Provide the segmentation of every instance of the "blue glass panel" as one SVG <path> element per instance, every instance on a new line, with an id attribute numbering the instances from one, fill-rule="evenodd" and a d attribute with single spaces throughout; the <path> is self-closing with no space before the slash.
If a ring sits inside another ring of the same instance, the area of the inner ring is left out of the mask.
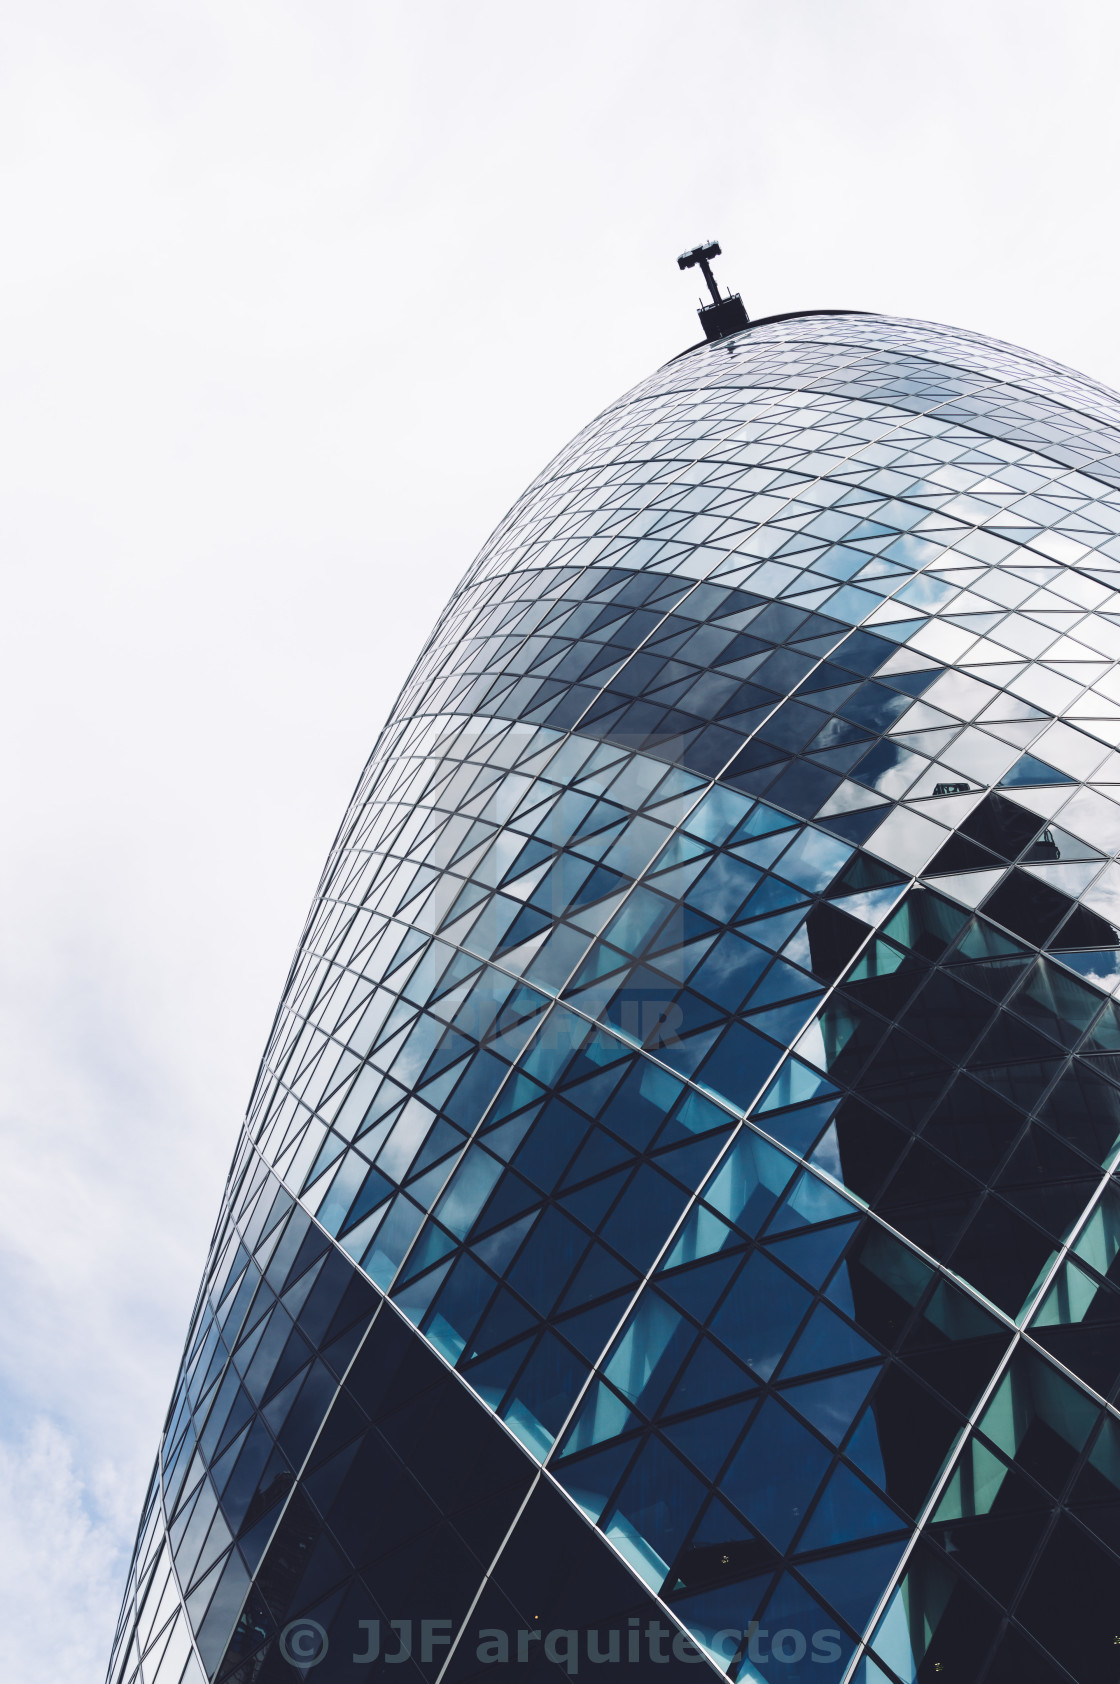
<path id="1" fill-rule="evenodd" d="M 652 1413 L 679 1369 L 682 1361 L 696 1337 L 696 1328 L 657 1293 L 647 1290 L 631 1317 L 604 1369 L 605 1374 L 622 1393 L 648 1413 Z"/>
<path id="2" fill-rule="evenodd" d="M 402 1194 L 398 1194 L 362 1260 L 362 1266 L 375 1282 L 384 1289 L 389 1286 L 423 1219 L 422 1211 Z"/>
<path id="3" fill-rule="evenodd" d="M 543 1314 L 549 1310 L 570 1278 L 589 1243 L 586 1233 L 554 1206 L 547 1210 L 535 1227 L 507 1276 L 510 1284 L 534 1308 Z"/>
<path id="4" fill-rule="evenodd" d="M 681 1084 L 664 1072 L 642 1060 L 629 1071 L 624 1082 L 599 1114 L 601 1122 L 637 1150 L 643 1150 L 650 1143 L 683 1090 Z"/>
<path id="5" fill-rule="evenodd" d="M 694 1595 L 675 1598 L 671 1605 L 675 1613 L 687 1626 L 720 1672 L 726 1673 L 729 1665 L 742 1650 L 744 1638 L 772 1582 L 773 1574 L 766 1573 Z"/>
<path id="6" fill-rule="evenodd" d="M 705 1206 L 699 1204 L 689 1212 L 662 1267 L 669 1269 L 714 1254 L 731 1247 L 741 1247 L 744 1242 L 741 1234 L 731 1228 Z"/>
<path id="7" fill-rule="evenodd" d="M 568 1289 L 561 1299 L 559 1310 L 569 1310 L 603 1296 L 622 1286 L 636 1284 L 637 1278 L 633 1271 L 598 1243 L 593 1243 L 579 1267 Z"/>
<path id="8" fill-rule="evenodd" d="M 807 1551 L 825 1548 L 855 1540 L 903 1530 L 905 1523 L 861 1480 L 842 1464 L 837 1466 L 825 1487 L 801 1536 L 800 1547 Z"/>
<path id="9" fill-rule="evenodd" d="M 809 1684 L 822 1679 L 831 1684 L 840 1683 L 856 1644 L 833 1624 L 831 1616 L 792 1573 L 786 1573 L 779 1581 L 746 1644 L 746 1651 L 737 1679 L 755 1684 L 778 1675 L 791 1684 Z"/>
<path id="10" fill-rule="evenodd" d="M 655 1588 L 659 1588 L 692 1523 L 706 1492 L 704 1484 L 659 1440 L 653 1439 L 644 1447 L 628 1475 L 612 1509 L 605 1515 L 602 1523 L 607 1534 L 635 1563 L 651 1585 L 659 1562 L 661 1576 Z"/>
<path id="11" fill-rule="evenodd" d="M 821 1285 L 855 1229 L 855 1219 L 772 1239 L 768 1233 L 766 1240 L 767 1248 L 773 1255 L 815 1287 Z"/>
<path id="12" fill-rule="evenodd" d="M 602 1228 L 602 1238 L 636 1268 L 643 1272 L 648 1268 L 665 1236 L 672 1228 L 684 1206 L 687 1194 L 650 1165 L 642 1165 Z"/>
<path id="13" fill-rule="evenodd" d="M 772 1398 L 765 1401 L 724 1479 L 721 1490 L 778 1549 L 785 1549 L 806 1513 L 809 1502 L 829 1463 L 829 1454 L 823 1445 Z"/>
<path id="14" fill-rule="evenodd" d="M 706 1320 L 719 1296 L 731 1278 L 738 1261 L 734 1256 L 718 1258 L 713 1262 L 669 1274 L 660 1271 L 657 1278 L 661 1290 L 677 1304 L 700 1321 Z"/>
<path id="15" fill-rule="evenodd" d="M 452 1362 L 456 1361 L 494 1292 L 494 1278 L 467 1255 L 458 1260 L 439 1293 L 424 1325 L 424 1329 L 440 1351 Z"/>
<path id="16" fill-rule="evenodd" d="M 793 1176 L 797 1165 L 748 1129 L 739 1136 L 719 1166 L 711 1183 L 704 1190 L 704 1199 L 745 1233 L 752 1235 L 757 1232 Z"/>
<path id="17" fill-rule="evenodd" d="M 729 854 L 721 853 L 714 856 L 705 872 L 693 883 L 688 893 L 689 904 L 719 923 L 727 923 L 734 917 L 760 879 L 761 874 L 757 868 Z"/>
<path id="18" fill-rule="evenodd" d="M 629 1171 L 622 1169 L 574 1191 L 561 1191 L 560 1204 L 588 1228 L 597 1228 L 627 1181 Z"/>
<path id="19" fill-rule="evenodd" d="M 665 1410 L 670 1413 L 702 1407 L 734 1397 L 752 1393 L 758 1384 L 755 1376 L 735 1362 L 709 1339 L 702 1339 L 690 1358 L 677 1385 L 666 1401 Z"/>
<path id="20" fill-rule="evenodd" d="M 474 1224 L 502 1173 L 502 1164 L 478 1145 L 468 1151 L 436 1207 L 440 1221 L 460 1238 L 464 1238 Z"/>
<path id="21" fill-rule="evenodd" d="M 711 1331 L 765 1380 L 770 1377 L 792 1339 L 802 1318 L 810 1307 L 811 1297 L 798 1283 L 761 1253 L 755 1253 L 749 1259 L 711 1323 Z"/>
<path id="22" fill-rule="evenodd" d="M 752 802 L 731 791 L 717 786 L 704 797 L 685 821 L 685 828 L 692 834 L 714 844 L 724 841 L 743 823 L 752 808 Z"/>
<path id="23" fill-rule="evenodd" d="M 710 1480 L 716 1479 L 749 1414 L 749 1406 L 734 1404 L 722 1409 L 710 1409 L 704 1414 L 664 1427 L 665 1434 L 680 1451 Z"/>
<path id="24" fill-rule="evenodd" d="M 548 1449 L 570 1411 L 573 1398 L 577 1395 L 589 1372 L 588 1366 L 557 1337 L 549 1331 L 537 1343 L 513 1386 L 513 1396 L 503 1410 L 504 1419 L 535 1449 Z"/>
<path id="25" fill-rule="evenodd" d="M 592 1521 L 597 1521 L 635 1450 L 634 1440 L 621 1445 L 612 1446 L 591 1456 L 583 1456 L 572 1462 L 550 1463 L 558 1481 Z M 602 1437 L 614 1436 L 612 1430 L 603 1432 Z M 593 1437 L 588 1442 L 597 1442 Z"/>
<path id="26" fill-rule="evenodd" d="M 856 1207 L 817 1177 L 803 1172 L 790 1188 L 781 1204 L 767 1224 L 767 1237 L 838 1218 L 856 1215 Z"/>
<path id="27" fill-rule="evenodd" d="M 733 1023 L 698 1072 L 698 1079 L 706 1086 L 744 1108 L 752 1102 L 781 1057 L 782 1049 L 741 1024 Z"/>
<path id="28" fill-rule="evenodd" d="M 901 1557 L 904 1541 L 898 1541 L 842 1553 L 799 1564 L 799 1571 L 829 1604 L 857 1631 L 862 1630 L 884 1592 Z"/>
<path id="29" fill-rule="evenodd" d="M 840 1443 L 863 1403 L 879 1372 L 878 1365 L 820 1380 L 797 1383 L 783 1388 L 783 1397 L 835 1445 Z M 882 1480 L 882 1460 L 880 1455 L 879 1462 L 880 1484 Z"/>
<path id="30" fill-rule="evenodd" d="M 770 952 L 730 932 L 718 941 L 692 979 L 692 987 L 730 1011 L 735 1010 L 747 997 L 772 959 Z"/>
<path id="31" fill-rule="evenodd" d="M 877 1355 L 876 1349 L 823 1303 L 818 1303 L 805 1328 L 783 1366 L 783 1379 L 863 1361 Z"/>

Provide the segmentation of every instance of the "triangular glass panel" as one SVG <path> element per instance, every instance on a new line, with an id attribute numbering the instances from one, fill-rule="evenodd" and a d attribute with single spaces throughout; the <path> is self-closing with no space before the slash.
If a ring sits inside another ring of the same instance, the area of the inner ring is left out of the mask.
<path id="1" fill-rule="evenodd" d="M 1120 983 L 1120 950 L 1115 949 L 1074 952 L 1055 952 L 1053 956 L 1094 986 L 1107 993 L 1113 992 Z"/>
<path id="2" fill-rule="evenodd" d="M 840 1223 L 779 1239 L 767 1240 L 767 1250 L 814 1287 L 820 1287 L 851 1235 L 855 1221 L 854 1217 L 850 1222 Z"/>
<path id="3" fill-rule="evenodd" d="M 788 1356 L 782 1370 L 783 1378 L 821 1371 L 872 1358 L 877 1355 L 876 1349 L 824 1303 L 818 1303 L 792 1352 Z"/>
<path id="4" fill-rule="evenodd" d="M 825 1379 L 798 1383 L 782 1388 L 784 1398 L 807 1420 L 826 1436 L 832 1444 L 838 1445 L 844 1437 L 880 1371 L 881 1363 Z"/>
<path id="5" fill-rule="evenodd" d="M 799 1565 L 802 1573 L 827 1602 L 857 1631 L 862 1630 L 882 1595 L 901 1556 L 903 1543 L 899 1541 L 840 1553 Z M 887 1684 L 887 1676 L 876 1667 L 873 1672 L 883 1684 Z"/>
<path id="6" fill-rule="evenodd" d="M 1034 865 L 1024 862 L 1024 869 L 1032 875 L 1073 899 L 1077 899 L 1100 872 L 1100 860 L 1094 860 L 1081 863 Z"/>
<path id="7" fill-rule="evenodd" d="M 712 1410 L 676 1424 L 661 1427 L 667 1437 L 707 1478 L 715 1480 L 748 1417 L 749 1405 L 735 1404 L 722 1409 Z"/>
<path id="8" fill-rule="evenodd" d="M 612 1447 L 571 1464 L 561 1460 L 550 1465 L 555 1476 L 568 1493 L 593 1523 L 598 1520 L 624 1471 L 635 1448 L 634 1442 Z"/>
<path id="9" fill-rule="evenodd" d="M 1001 787 L 1013 787 L 1037 785 L 1065 785 L 1074 784 L 1077 780 L 1029 754 L 1021 756 L 1000 781 Z"/>
<path id="10" fill-rule="evenodd" d="M 1005 873 L 1002 869 L 984 871 L 957 873 L 950 876 L 939 876 L 929 877 L 924 880 L 933 888 L 963 905 L 973 908 L 979 905 L 995 887 Z"/>

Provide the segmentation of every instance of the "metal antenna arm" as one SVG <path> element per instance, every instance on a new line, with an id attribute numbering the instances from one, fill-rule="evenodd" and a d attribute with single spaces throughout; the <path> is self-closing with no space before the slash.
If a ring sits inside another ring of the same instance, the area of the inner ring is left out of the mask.
<path id="1" fill-rule="evenodd" d="M 721 255 L 719 242 L 707 241 L 678 256 L 678 265 L 681 271 L 698 266 L 710 291 L 712 303 L 701 307 L 698 313 L 708 340 L 722 338 L 749 325 L 749 319 L 738 293 L 722 299 L 711 269 L 711 260 Z"/>
<path id="2" fill-rule="evenodd" d="M 710 291 L 713 302 L 720 303 L 720 294 L 709 263 L 705 258 L 701 257 L 699 261 L 699 266 Z"/>

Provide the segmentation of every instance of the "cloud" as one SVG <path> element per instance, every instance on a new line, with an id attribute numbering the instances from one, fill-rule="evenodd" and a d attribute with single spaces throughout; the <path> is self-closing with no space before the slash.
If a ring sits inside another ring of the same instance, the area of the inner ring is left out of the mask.
<path id="1" fill-rule="evenodd" d="M 17 1439 L 0 1439 L 0 1650 L 4 1677 L 25 1684 L 88 1684 L 103 1674 L 113 1634 L 124 1567 L 121 1544 L 126 1524 L 126 1507 L 111 1468 L 103 1465 L 83 1478 L 76 1469 L 73 1441 L 55 1424 L 41 1415 Z"/>

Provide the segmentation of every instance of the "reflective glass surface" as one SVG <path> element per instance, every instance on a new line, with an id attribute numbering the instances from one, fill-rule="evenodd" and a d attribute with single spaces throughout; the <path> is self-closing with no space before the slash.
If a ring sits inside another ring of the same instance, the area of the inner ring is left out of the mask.
<path id="1" fill-rule="evenodd" d="M 481 1677 L 503 1662 L 552 1676 L 618 1660 L 636 1678 L 671 1661 L 737 1679 L 1115 1683 L 1120 1545 L 1120 797 L 1120 399 L 1091 381 L 1009 346 L 929 324 L 836 312 L 767 323 L 678 357 L 591 422 L 510 510 L 448 603 L 361 777 L 311 907 L 238 1144 L 135 1547 L 109 1684 L 372 1679 L 385 1664 L 431 1681 Z"/>

